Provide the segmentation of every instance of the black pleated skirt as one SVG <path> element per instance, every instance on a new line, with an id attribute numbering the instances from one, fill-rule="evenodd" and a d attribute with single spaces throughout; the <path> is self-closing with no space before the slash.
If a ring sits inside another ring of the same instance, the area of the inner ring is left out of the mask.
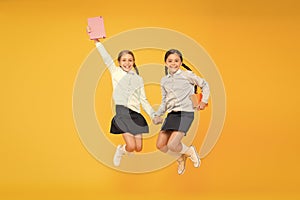
<path id="1" fill-rule="evenodd" d="M 186 136 L 186 134 L 188 131 L 194 119 L 194 112 L 190 112 L 178 111 L 177 112 L 173 111 L 169 113 L 168 114 L 162 126 L 161 130 L 168 131 L 177 131 L 184 132 Z"/>
<path id="2" fill-rule="evenodd" d="M 134 111 L 124 106 L 120 105 L 116 105 L 116 114 L 113 118 L 111 122 L 110 133 L 115 134 L 130 133 L 134 135 L 144 133 L 149 133 L 149 128 L 147 123 L 145 119 L 141 114 Z"/>

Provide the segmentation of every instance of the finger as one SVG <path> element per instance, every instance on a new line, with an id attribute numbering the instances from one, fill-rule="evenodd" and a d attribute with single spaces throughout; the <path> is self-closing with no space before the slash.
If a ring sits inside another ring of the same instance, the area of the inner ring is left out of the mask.
<path id="1" fill-rule="evenodd" d="M 88 25 L 86 28 L 87 33 L 90 33 L 91 31 L 91 29 Z"/>

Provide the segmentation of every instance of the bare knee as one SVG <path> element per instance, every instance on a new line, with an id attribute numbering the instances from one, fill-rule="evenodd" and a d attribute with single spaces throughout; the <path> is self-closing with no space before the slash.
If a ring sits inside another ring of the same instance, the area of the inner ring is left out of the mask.
<path id="1" fill-rule="evenodd" d="M 166 144 L 164 143 L 157 143 L 156 145 L 157 149 L 158 149 L 163 152 L 166 153 L 168 150 L 168 148 Z"/>
<path id="2" fill-rule="evenodd" d="M 136 152 L 140 152 L 142 149 L 142 145 L 136 145 L 135 150 Z"/>
<path id="3" fill-rule="evenodd" d="M 135 144 L 126 144 L 126 148 L 125 148 L 127 152 L 131 152 L 135 151 L 136 147 Z"/>
<path id="4" fill-rule="evenodd" d="M 166 131 L 160 131 L 159 136 L 156 143 L 156 148 L 165 153 L 168 151 L 167 143 L 168 141 L 169 136 L 168 136 Z"/>
<path id="5" fill-rule="evenodd" d="M 166 145 L 162 143 L 158 142 L 156 144 L 156 148 L 160 150 L 164 148 Z"/>

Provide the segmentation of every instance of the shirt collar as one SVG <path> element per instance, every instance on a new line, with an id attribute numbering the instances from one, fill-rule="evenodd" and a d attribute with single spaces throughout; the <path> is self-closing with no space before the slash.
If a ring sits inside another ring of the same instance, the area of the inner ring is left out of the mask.
<path id="1" fill-rule="evenodd" d="M 135 71 L 131 70 L 126 73 L 134 75 L 135 73 Z"/>
<path id="2" fill-rule="evenodd" d="M 127 72 L 125 71 L 119 66 L 122 71 L 123 72 L 127 74 L 135 75 L 134 74 L 136 73 L 134 69 L 131 69 L 131 70 Z"/>
<path id="3" fill-rule="evenodd" d="M 175 72 L 176 73 L 172 75 L 176 75 L 177 75 L 181 73 L 182 71 L 183 70 L 179 69 Z M 168 78 L 172 76 L 171 73 L 170 75 L 169 72 L 167 76 Z"/>

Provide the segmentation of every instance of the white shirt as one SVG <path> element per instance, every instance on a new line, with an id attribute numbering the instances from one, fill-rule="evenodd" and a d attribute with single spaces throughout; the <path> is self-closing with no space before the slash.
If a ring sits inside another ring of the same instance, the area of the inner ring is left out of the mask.
<path id="1" fill-rule="evenodd" d="M 197 76 L 191 71 L 183 71 L 179 69 L 174 75 L 169 74 L 161 79 L 162 102 L 158 110 L 155 115 L 159 116 L 163 115 L 167 111 L 168 113 L 172 111 L 178 111 L 195 112 L 190 97 L 194 92 L 194 85 L 199 86 L 202 90 L 202 94 L 203 96 L 201 101 L 207 103 L 208 103 L 208 100 L 210 92 L 208 83 L 203 79 Z"/>
<path id="2" fill-rule="evenodd" d="M 122 105 L 136 112 L 140 113 L 140 103 L 146 112 L 152 119 L 154 116 L 154 111 L 147 99 L 145 93 L 143 79 L 133 71 L 125 72 L 122 68 L 115 65 L 113 60 L 106 50 L 102 43 L 98 42 L 96 44 L 97 49 L 102 57 L 105 64 L 111 73 L 113 89 L 113 99 L 116 105 Z"/>

